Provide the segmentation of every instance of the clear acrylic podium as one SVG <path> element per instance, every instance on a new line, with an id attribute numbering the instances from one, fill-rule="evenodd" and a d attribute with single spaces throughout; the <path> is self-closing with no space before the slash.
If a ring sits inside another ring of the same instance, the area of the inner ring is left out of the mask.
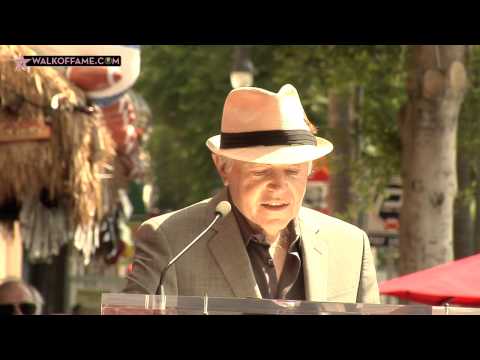
<path id="1" fill-rule="evenodd" d="M 175 296 L 169 296 L 134 294 L 102 293 L 101 310 L 101 315 L 480 315 L 480 308 L 471 308 L 447 306 L 405 305 L 346 304 L 342 303 L 301 301 L 279 300 L 227 298 Z"/>

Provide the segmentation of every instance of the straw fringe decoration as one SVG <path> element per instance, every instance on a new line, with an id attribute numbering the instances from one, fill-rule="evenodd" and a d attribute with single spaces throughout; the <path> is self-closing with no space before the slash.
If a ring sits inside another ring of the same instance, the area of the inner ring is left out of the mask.
<path id="1" fill-rule="evenodd" d="M 25 46 L 0 45 L 0 123 L 16 125 L 32 122 L 40 126 L 47 124 L 51 127 L 51 137 L 47 140 L 0 142 L 0 205 L 8 199 L 15 198 L 21 202 L 34 196 L 46 188 L 51 198 L 69 198 L 69 222 L 75 230 L 79 227 L 89 230 L 102 216 L 102 192 L 100 174 L 105 172 L 104 167 L 111 162 L 115 153 L 113 141 L 105 125 L 100 111 L 88 108 L 87 100 L 83 92 L 67 80 L 61 72 L 51 67 L 32 67 L 25 71 L 15 71 L 16 65 L 14 60 L 22 55 L 35 55 L 33 51 Z"/>

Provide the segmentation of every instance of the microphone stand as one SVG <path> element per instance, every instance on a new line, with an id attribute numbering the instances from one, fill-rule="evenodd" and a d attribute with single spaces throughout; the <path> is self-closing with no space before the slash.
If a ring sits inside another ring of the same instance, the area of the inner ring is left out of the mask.
<path id="1" fill-rule="evenodd" d="M 210 230 L 213 226 L 224 214 L 217 212 L 215 217 L 211 224 L 177 255 L 171 260 L 169 262 L 166 267 L 162 271 L 160 277 L 160 282 L 159 282 L 161 302 L 160 303 L 160 311 L 166 311 L 166 296 L 164 286 L 165 276 L 170 267 L 195 244 L 198 240 L 202 238 L 202 236 Z"/>

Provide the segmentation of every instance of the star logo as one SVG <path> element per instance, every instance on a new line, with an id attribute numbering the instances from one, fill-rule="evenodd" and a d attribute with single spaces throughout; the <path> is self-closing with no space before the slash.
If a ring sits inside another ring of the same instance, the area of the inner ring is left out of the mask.
<path id="1" fill-rule="evenodd" d="M 31 70 L 27 67 L 27 63 L 31 60 L 30 59 L 26 59 L 22 56 L 15 60 L 16 64 L 15 72 L 16 71 L 21 71 L 19 70 L 28 71 Z"/>

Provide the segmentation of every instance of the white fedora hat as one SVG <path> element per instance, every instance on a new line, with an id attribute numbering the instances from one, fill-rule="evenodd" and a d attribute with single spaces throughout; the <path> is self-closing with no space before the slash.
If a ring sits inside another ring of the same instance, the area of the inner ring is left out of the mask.
<path id="1" fill-rule="evenodd" d="M 232 90 L 227 97 L 224 107 L 221 126 L 221 134 L 212 137 L 207 140 L 206 145 L 213 153 L 237 160 L 248 162 L 268 164 L 291 164 L 307 162 L 325 156 L 333 150 L 333 144 L 325 139 L 314 136 L 305 120 L 306 116 L 296 89 L 292 85 L 288 84 L 282 87 L 277 94 L 263 89 L 251 87 L 245 87 Z"/>

